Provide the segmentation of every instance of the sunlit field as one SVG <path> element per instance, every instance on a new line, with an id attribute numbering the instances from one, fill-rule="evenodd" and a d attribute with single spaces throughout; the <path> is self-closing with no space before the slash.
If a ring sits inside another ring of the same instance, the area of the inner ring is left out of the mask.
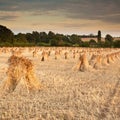
<path id="1" fill-rule="evenodd" d="M 69 47 L 28 47 L 20 48 L 14 47 L 16 48 L 0 48 L 0 120 L 102 120 L 120 120 L 120 49 L 108 48 L 91 48 Z"/>

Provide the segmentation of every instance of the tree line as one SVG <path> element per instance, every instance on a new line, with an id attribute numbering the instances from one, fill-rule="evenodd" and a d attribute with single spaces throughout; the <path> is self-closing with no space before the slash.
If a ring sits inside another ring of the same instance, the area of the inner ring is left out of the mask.
<path id="1" fill-rule="evenodd" d="M 120 40 L 118 40 L 114 41 L 112 36 L 108 34 L 106 35 L 105 40 L 106 41 L 101 41 L 101 32 L 99 29 L 98 34 L 99 35 L 91 35 L 93 34 L 87 35 L 76 35 L 78 34 L 66 35 L 57 33 L 55 34 L 54 32 L 50 31 L 48 33 L 44 32 L 40 32 L 34 31 L 31 33 L 19 33 L 16 35 L 8 28 L 4 26 L 0 25 L 0 47 L 7 46 L 23 46 L 21 47 L 28 46 L 69 46 L 92 47 L 120 47 Z M 81 38 L 92 38 L 88 41 L 82 41 Z M 97 38 L 97 41 L 94 40 L 94 38 Z"/>

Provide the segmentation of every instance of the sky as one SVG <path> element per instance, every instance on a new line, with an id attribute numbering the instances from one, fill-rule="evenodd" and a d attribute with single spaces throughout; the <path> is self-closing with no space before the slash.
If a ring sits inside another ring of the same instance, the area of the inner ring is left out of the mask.
<path id="1" fill-rule="evenodd" d="M 40 32 L 45 31 L 45 32 L 52 31 L 56 33 L 71 34 L 77 34 L 81 35 L 86 34 L 97 34 L 98 30 L 101 30 L 103 36 L 107 35 L 105 34 L 110 34 L 113 36 L 120 36 L 120 0 L 0 0 L 0 24 L 8 27 L 9 28 L 16 34 L 20 32 L 24 33 L 29 32 L 36 31 Z"/>

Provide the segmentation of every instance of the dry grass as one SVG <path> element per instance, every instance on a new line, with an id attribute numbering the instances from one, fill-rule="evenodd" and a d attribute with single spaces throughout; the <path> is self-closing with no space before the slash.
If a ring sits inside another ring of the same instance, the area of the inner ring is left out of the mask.
<path id="1" fill-rule="evenodd" d="M 22 52 L 25 57 L 20 56 L 15 59 L 11 58 L 9 60 L 8 71 L 16 71 L 15 68 L 20 71 L 14 75 L 13 72 L 7 72 L 7 76 L 9 76 L 13 79 L 14 77 L 21 78 L 19 75 L 26 76 L 27 66 L 33 71 L 35 72 L 33 65 L 34 64 L 36 71 L 38 83 L 41 81 L 41 84 L 46 87 L 35 93 L 31 92 L 30 93 L 26 92 L 27 86 L 24 84 L 27 80 L 24 79 L 24 83 L 22 80 L 16 79 L 19 83 L 15 85 L 16 87 L 12 92 L 6 95 L 0 97 L 0 119 L 4 120 L 5 119 L 12 120 L 10 119 L 23 120 L 23 119 L 30 120 L 89 120 L 119 120 L 120 118 L 120 74 L 120 49 L 101 49 L 79 48 L 46 48 L 21 48 Z M 0 57 L 1 57 L 0 62 L 0 85 L 3 83 L 6 76 L 5 72 L 7 65 L 6 60 L 11 56 L 8 56 L 11 50 L 12 49 L 17 49 L 19 48 L 7 48 L 7 53 L 1 52 Z M 33 57 L 31 53 L 35 50 L 36 49 L 39 56 L 41 57 L 42 51 L 46 52 L 50 51 L 49 61 L 40 62 L 42 60 L 38 57 Z M 77 64 L 80 68 L 79 62 L 81 65 L 80 59 L 82 62 L 84 67 L 82 67 L 84 72 L 80 72 L 78 68 L 77 71 L 73 71 L 72 67 Z M 28 61 L 31 63 L 21 62 L 16 62 L 20 64 L 16 67 L 15 61 L 22 58 L 25 59 L 21 61 Z M 102 57 L 98 60 L 99 66 L 96 70 L 94 66 L 96 62 L 96 58 L 98 56 Z M 55 59 L 55 51 L 60 51 L 60 59 Z M 65 52 L 69 52 L 69 59 L 65 59 Z M 111 57 L 112 62 L 108 62 L 108 56 L 112 56 Z M 90 61 L 93 54 L 96 56 L 94 60 Z M 9 68 L 13 60 L 14 68 Z M 31 82 L 35 84 L 34 79 L 31 79 L 29 86 Z M 75 58 L 73 58 L 73 51 L 75 54 Z M 21 85 L 26 86 L 21 89 Z M 7 86 L 12 86 L 7 83 Z M 33 62 L 29 61 L 30 58 Z M 23 67 L 18 68 L 22 65 Z M 79 55 L 81 56 L 79 60 Z"/>

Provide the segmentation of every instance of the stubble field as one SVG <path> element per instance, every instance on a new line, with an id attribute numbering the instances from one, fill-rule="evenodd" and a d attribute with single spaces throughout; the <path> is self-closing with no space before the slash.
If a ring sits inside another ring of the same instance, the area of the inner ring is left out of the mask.
<path id="1" fill-rule="evenodd" d="M 120 49 L 111 49 L 107 48 L 107 49 L 71 48 L 66 48 L 62 47 L 58 48 L 41 48 L 6 48 L 0 48 L 0 83 L 1 89 L 2 85 L 7 78 L 7 71 L 9 66 L 8 61 L 11 55 L 11 50 L 17 51 L 21 51 L 21 55 L 33 61 L 34 66 L 34 70 L 35 74 L 41 85 L 40 91 L 32 91 L 28 92 L 27 88 L 21 84 L 17 84 L 13 92 L 3 93 L 4 89 L 0 90 L 0 120 L 102 120 L 120 120 Z M 106 64 L 101 62 L 97 63 L 97 68 L 94 63 L 91 58 L 93 54 L 102 56 L 106 57 L 108 54 L 111 55 L 114 53 L 117 53 L 112 57 L 111 61 L 107 59 Z M 80 57 L 85 54 L 89 64 L 84 70 L 84 64 L 81 69 L 79 66 Z M 44 61 L 42 58 L 42 54 L 44 57 Z M 48 56 L 47 53 L 51 53 Z"/>

